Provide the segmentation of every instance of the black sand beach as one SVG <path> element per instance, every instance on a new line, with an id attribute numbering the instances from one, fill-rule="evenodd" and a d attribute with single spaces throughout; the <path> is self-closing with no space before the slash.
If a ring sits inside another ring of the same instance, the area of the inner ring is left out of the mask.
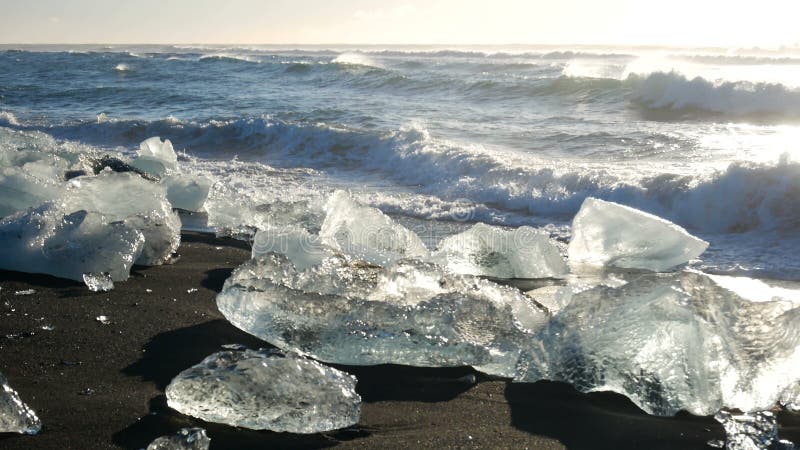
<path id="1" fill-rule="evenodd" d="M 426 369 L 393 366 L 339 367 L 357 376 L 363 401 L 361 421 L 355 428 L 309 436 L 242 430 L 200 422 L 167 409 L 163 391 L 173 376 L 228 344 L 240 343 L 255 348 L 267 345 L 229 325 L 215 308 L 214 298 L 232 269 L 249 257 L 249 248 L 240 242 L 187 232 L 180 249 L 181 258 L 175 265 L 134 269 L 132 278 L 108 293 L 91 293 L 81 284 L 42 276 L 0 271 L 0 370 L 41 418 L 44 428 L 38 436 L 0 435 L 1 449 L 58 449 L 143 448 L 156 437 L 190 426 L 206 427 L 214 449 L 343 447 L 348 448 L 587 448 L 643 449 L 706 448 L 706 441 L 723 438 L 722 428 L 712 419 L 681 414 L 671 419 L 647 416 L 621 395 L 602 393 L 583 396 L 564 384 L 545 382 L 527 385 L 487 379 L 468 368 Z M 780 417 L 782 438 L 800 442 L 800 416 L 784 414 Z M 476 374 L 477 385 L 463 381 L 464 375 Z M 15 295 L 16 291 L 35 289 L 32 295 Z M 105 314 L 111 323 L 106 325 L 95 318 Z"/>

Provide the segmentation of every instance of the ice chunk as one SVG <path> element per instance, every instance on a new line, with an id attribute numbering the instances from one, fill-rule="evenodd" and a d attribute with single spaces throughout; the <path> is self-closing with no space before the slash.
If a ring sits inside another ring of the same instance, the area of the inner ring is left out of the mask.
<path id="1" fill-rule="evenodd" d="M 752 302 L 717 284 L 711 277 L 695 272 L 666 273 L 636 273 L 627 284 L 617 287 L 601 286 L 573 294 L 571 300 L 536 337 L 520 358 L 516 380 L 531 382 L 548 379 L 571 383 L 580 391 L 613 391 L 625 395 L 647 412 L 660 415 L 671 415 L 682 409 L 697 415 L 710 415 L 723 408 L 734 408 L 743 411 L 770 410 L 800 379 L 800 307 L 790 301 L 776 300 Z"/>
<path id="2" fill-rule="evenodd" d="M 135 263 L 143 265 L 158 265 L 166 262 L 179 246 L 181 222 L 168 200 L 163 186 L 150 182 L 133 173 L 128 172 L 120 173 L 105 171 L 95 176 L 75 178 L 68 183 L 68 189 L 63 199 L 64 208 L 68 211 L 85 210 L 100 213 L 109 221 L 120 221 L 127 225 L 140 231 L 145 239 L 141 254 Z"/>
<path id="3" fill-rule="evenodd" d="M 255 236 L 252 248 L 252 257 L 257 258 L 272 252 L 286 254 L 298 270 L 304 270 L 309 267 L 320 265 L 324 259 L 334 255 L 334 250 L 320 242 L 320 237 L 311 234 L 303 228 L 270 228 L 266 230 L 259 230 Z"/>
<path id="4" fill-rule="evenodd" d="M 127 279 L 134 261 L 139 258 L 145 241 L 141 232 L 126 223 L 116 222 L 108 223 L 105 216 L 81 210 L 65 216 L 62 210 L 49 203 L 41 207 L 0 220 L 0 268 L 29 273 L 41 273 L 81 281 L 85 273 L 108 273 L 114 281 L 123 281 Z"/>
<path id="5" fill-rule="evenodd" d="M 177 170 L 177 158 L 170 140 L 161 141 L 160 137 L 152 137 L 140 143 L 139 149 L 137 153 L 137 158 L 131 163 L 134 167 L 148 174 L 160 177 Z"/>
<path id="6" fill-rule="evenodd" d="M 146 450 L 208 450 L 210 445 L 210 439 L 207 435 L 205 430 L 201 428 L 184 428 L 172 435 L 159 437 L 149 444 Z"/>
<path id="7" fill-rule="evenodd" d="M 747 414 L 735 414 L 724 410 L 719 412 L 713 417 L 722 424 L 726 434 L 725 450 L 760 450 L 764 449 L 783 450 L 794 450 L 794 446 L 791 442 L 778 439 L 778 427 L 775 415 L 771 412 L 764 411 Z"/>
<path id="8" fill-rule="evenodd" d="M 356 259 L 384 266 L 403 258 L 424 258 L 429 256 L 428 250 L 416 234 L 395 222 L 376 208 L 359 205 L 345 191 L 335 191 L 325 205 L 326 217 L 321 227 L 320 236 L 322 243 Z"/>
<path id="9" fill-rule="evenodd" d="M 83 275 L 83 281 L 91 292 L 106 292 L 114 289 L 114 285 L 113 280 L 109 273 L 87 273 Z"/>
<path id="10" fill-rule="evenodd" d="M 699 256 L 707 248 L 708 243 L 691 235 L 682 228 L 670 222 L 653 215 L 623 205 L 592 198 L 587 198 L 572 223 L 572 238 L 568 248 L 568 256 L 571 263 L 659 271 L 663 271 L 687 262 Z"/>
<path id="11" fill-rule="evenodd" d="M 268 254 L 247 262 L 235 270 L 217 297 L 218 308 L 234 325 L 281 348 L 301 352 L 323 361 L 345 364 L 366 365 L 390 363 L 434 367 L 472 365 L 487 373 L 511 377 L 520 349 L 532 339 L 532 332 L 544 326 L 547 315 L 517 290 L 477 278 L 450 274 L 435 265 L 411 260 L 401 261 L 385 269 L 361 263 L 350 263 L 341 257 L 328 258 L 319 266 L 298 272 L 285 255 Z"/>
<path id="12" fill-rule="evenodd" d="M 548 234 L 526 226 L 508 231 L 500 228 L 478 223 L 465 232 L 446 238 L 440 242 L 437 251 L 432 254 L 432 260 L 457 273 L 500 278 L 537 278 L 560 277 L 567 273 L 566 263 L 555 244 L 550 239 Z"/>
<path id="13" fill-rule="evenodd" d="M 179 412 L 208 421 L 252 429 L 299 433 L 315 433 L 347 427 L 355 424 L 359 421 L 361 397 L 355 392 L 356 380 L 352 375 L 291 353 L 284 355 L 274 351 L 245 351 L 220 351 L 176 376 L 166 389 L 168 405 Z"/>
<path id="14" fill-rule="evenodd" d="M 0 373 L 0 433 L 4 433 L 37 434 L 41 429 L 41 423 L 34 411 L 23 402 L 17 392 L 9 386 L 7 379 Z"/>
<path id="15" fill-rule="evenodd" d="M 0 217 L 4 217 L 39 205 L 54 198 L 58 197 L 61 189 L 57 181 L 38 178 L 30 175 L 20 168 L 13 167 L 9 168 L 0 168 Z"/>
<path id="16" fill-rule="evenodd" d="M 202 176 L 178 175 L 172 175 L 162 179 L 161 183 L 165 186 L 168 199 L 173 207 L 188 211 L 197 212 L 202 210 L 208 196 L 211 184 L 210 180 Z"/>

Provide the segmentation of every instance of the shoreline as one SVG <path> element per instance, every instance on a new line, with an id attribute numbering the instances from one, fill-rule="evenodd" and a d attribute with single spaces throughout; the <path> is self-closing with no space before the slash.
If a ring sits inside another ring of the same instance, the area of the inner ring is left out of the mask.
<path id="1" fill-rule="evenodd" d="M 243 344 L 254 349 L 269 345 L 229 325 L 217 310 L 213 299 L 232 270 L 251 256 L 247 243 L 196 232 L 184 232 L 179 252 L 182 258 L 172 265 L 145 268 L 135 267 L 128 281 L 117 283 L 113 292 L 91 293 L 80 283 L 39 275 L 0 271 L 0 370 L 44 423 L 38 436 L 0 435 L 2 449 L 142 448 L 158 436 L 170 434 L 183 427 L 198 426 L 207 429 L 212 449 L 280 447 L 322 448 L 336 445 L 346 448 L 416 447 L 421 448 L 653 448 L 706 448 L 706 441 L 724 438 L 721 426 L 711 418 L 683 414 L 667 418 L 648 416 L 621 395 L 609 393 L 581 394 L 562 383 L 515 384 L 485 377 L 469 368 L 430 369 L 397 366 L 337 367 L 356 375 L 363 400 L 361 422 L 355 427 L 311 436 L 251 431 L 201 422 L 167 409 L 163 390 L 174 376 L 227 344 Z M 800 414 L 779 414 L 781 438 L 800 442 Z M 476 374 L 478 384 L 464 383 L 462 376 Z M 95 318 L 105 314 L 111 323 L 105 326 Z M 35 289 L 32 295 L 15 295 L 16 291 Z"/>

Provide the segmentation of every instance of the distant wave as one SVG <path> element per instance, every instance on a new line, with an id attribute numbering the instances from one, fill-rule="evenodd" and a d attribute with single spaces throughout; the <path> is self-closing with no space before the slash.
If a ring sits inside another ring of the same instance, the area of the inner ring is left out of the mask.
<path id="1" fill-rule="evenodd" d="M 349 53 L 342 53 L 332 60 L 331 63 L 338 64 L 342 64 L 375 68 L 381 69 L 384 68 L 382 65 L 363 53 L 355 52 Z"/>
<path id="2" fill-rule="evenodd" d="M 238 54 L 230 53 L 212 53 L 210 54 L 205 54 L 201 55 L 198 59 L 200 61 L 218 60 L 223 61 L 241 62 L 254 63 L 260 63 L 261 61 L 257 58 L 247 55 Z"/>
<path id="3" fill-rule="evenodd" d="M 624 180 L 619 173 L 600 166 L 545 162 L 501 154 L 479 146 L 465 145 L 432 138 L 424 129 L 412 127 L 390 132 L 375 132 L 319 124 L 286 122 L 267 118 L 243 118 L 234 120 L 201 122 L 184 122 L 174 119 L 154 121 L 94 121 L 76 125 L 43 129 L 56 136 L 106 146 L 122 145 L 131 148 L 142 139 L 155 135 L 171 139 L 178 148 L 185 148 L 192 154 L 213 159 L 239 158 L 264 162 L 277 167 L 304 167 L 348 173 L 350 179 L 377 174 L 400 185 L 417 186 L 421 193 L 450 201 L 466 199 L 512 213 L 569 220 L 588 196 L 619 202 L 652 212 L 700 232 L 723 233 L 774 229 L 798 231 L 800 223 L 800 164 L 785 159 L 775 164 L 736 163 L 724 170 L 700 176 L 667 174 Z"/>
<path id="4" fill-rule="evenodd" d="M 691 79 L 674 72 L 668 73 L 659 72 L 644 76 L 632 75 L 625 81 L 634 88 L 633 101 L 651 110 L 686 112 L 697 111 L 735 117 L 779 117 L 800 119 L 800 91 L 788 88 L 782 84 L 754 83 L 745 81 L 716 83 L 699 77 Z"/>

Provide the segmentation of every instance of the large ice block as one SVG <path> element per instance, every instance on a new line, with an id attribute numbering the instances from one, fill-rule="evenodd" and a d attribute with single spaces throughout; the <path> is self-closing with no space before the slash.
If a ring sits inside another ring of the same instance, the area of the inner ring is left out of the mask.
<path id="1" fill-rule="evenodd" d="M 566 263 L 558 248 L 550 239 L 548 234 L 526 226 L 511 230 L 504 230 L 500 228 L 479 223 L 462 233 L 448 237 L 440 242 L 436 251 L 432 255 L 432 260 L 457 273 L 500 278 L 538 278 L 561 277 L 568 272 Z"/>
<path id="2" fill-rule="evenodd" d="M 285 255 L 268 254 L 251 260 L 236 269 L 217 298 L 218 308 L 234 325 L 281 348 L 300 352 L 326 362 L 359 365 L 369 365 L 390 363 L 431 367 L 471 365 L 490 374 L 511 376 L 521 347 L 531 341 L 533 331 L 542 327 L 547 319 L 546 314 L 517 290 L 473 277 L 452 275 L 432 264 L 409 260 L 400 261 L 388 268 L 349 262 L 343 257 L 328 258 L 320 265 L 299 272 Z"/>
<path id="3" fill-rule="evenodd" d="M 208 421 L 251 429 L 298 433 L 315 433 L 347 427 L 355 424 L 359 421 L 361 398 L 355 391 L 356 381 L 354 376 L 292 353 L 284 355 L 276 351 L 224 351 L 213 354 L 198 364 L 182 372 L 172 380 L 166 390 L 168 405 L 179 412 Z"/>
<path id="4" fill-rule="evenodd" d="M 141 231 L 145 239 L 141 254 L 135 263 L 145 265 L 157 265 L 166 262 L 179 246 L 181 222 L 168 200 L 163 186 L 145 180 L 136 174 L 128 172 L 122 173 L 104 171 L 96 176 L 79 177 L 69 181 L 62 202 L 67 211 L 85 210 L 101 214 L 109 221 L 120 221 L 131 227 Z"/>
<path id="5" fill-rule="evenodd" d="M 299 227 L 283 227 L 281 228 L 271 228 L 257 231 L 252 246 L 252 257 L 256 258 L 271 253 L 280 253 L 286 255 L 298 270 L 303 270 L 307 268 L 319 265 L 327 258 L 336 254 L 334 250 L 321 242 L 320 238 Z"/>
<path id="6" fill-rule="evenodd" d="M 0 269 L 34 273 L 42 273 L 83 282 L 84 274 L 107 272 L 114 281 L 122 281 L 127 279 L 134 261 L 140 257 L 145 240 L 143 234 L 136 228 L 123 222 L 110 222 L 101 214 L 82 210 L 65 215 L 63 209 L 52 204 L 46 204 L 37 208 L 10 216 L 0 220 Z"/>
<path id="7" fill-rule="evenodd" d="M 626 206 L 593 198 L 587 198 L 572 223 L 572 237 L 568 249 L 568 256 L 571 263 L 659 271 L 663 271 L 687 262 L 699 256 L 708 247 L 708 243 L 691 235 L 681 227 L 658 217 Z"/>
<path id="8" fill-rule="evenodd" d="M 660 415 L 671 415 L 682 409 L 698 415 L 710 415 L 725 407 L 748 412 L 768 410 L 787 397 L 800 378 L 800 308 L 792 301 L 768 298 L 758 302 L 747 300 L 719 285 L 711 277 L 695 272 L 666 273 L 638 273 L 620 287 L 599 286 L 573 295 L 570 301 L 531 342 L 520 358 L 516 380 L 530 382 L 546 379 L 568 382 L 581 391 L 613 391 L 625 395 L 647 412 Z"/>
<path id="9" fill-rule="evenodd" d="M 45 178 L 40 178 L 33 176 L 20 167 L 0 168 L 0 218 L 19 212 L 31 207 L 37 206 L 58 197 L 62 188 L 57 181 Z"/>
<path id="10" fill-rule="evenodd" d="M 430 254 L 421 239 L 413 232 L 400 225 L 377 209 L 358 204 L 345 191 L 336 191 L 331 196 L 325 206 L 326 216 L 319 233 L 321 242 L 345 254 L 370 263 L 386 266 L 397 260 L 405 258 L 425 258 Z"/>
<path id="11" fill-rule="evenodd" d="M 37 434 L 41 429 L 41 422 L 33 410 L 29 407 L 21 400 L 19 395 L 14 389 L 10 387 L 6 378 L 0 373 L 0 433 Z"/>

